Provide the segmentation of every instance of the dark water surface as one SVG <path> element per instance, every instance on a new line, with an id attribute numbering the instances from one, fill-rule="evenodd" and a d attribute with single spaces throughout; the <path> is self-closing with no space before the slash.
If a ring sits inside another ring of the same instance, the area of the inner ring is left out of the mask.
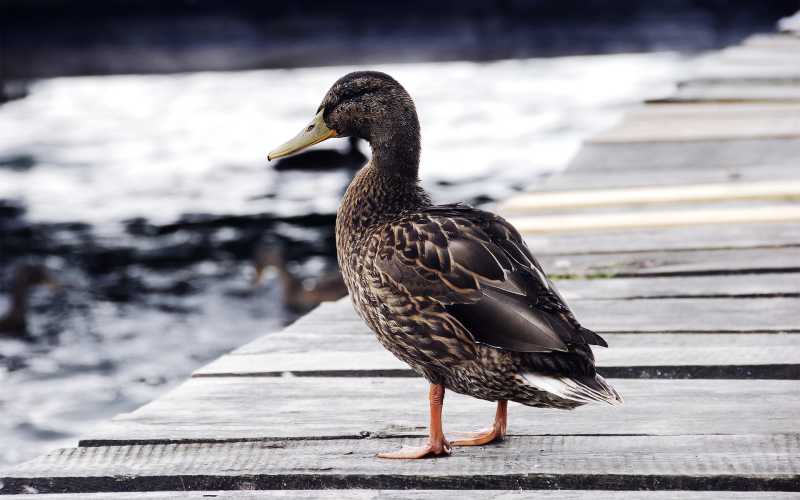
<path id="1" fill-rule="evenodd" d="M 280 306 L 280 292 L 273 277 L 262 288 L 251 287 L 252 269 L 248 260 L 257 241 L 266 233 L 277 234 L 289 245 L 295 271 L 311 276 L 329 263 L 332 247 L 330 227 L 339 197 L 351 175 L 346 171 L 314 172 L 274 171 L 266 164 L 266 152 L 290 137 L 309 120 L 331 82 L 355 67 L 328 68 L 169 75 L 60 78 L 35 82 L 28 97 L 0 106 L 0 260 L 5 281 L 0 291 L 0 312 L 6 308 L 9 274 L 14 263 L 33 258 L 45 262 L 62 285 L 59 290 L 37 289 L 31 296 L 30 341 L 0 338 L 0 464 L 18 462 L 59 446 L 74 445 L 80 435 L 115 414 L 131 410 L 163 393 L 205 362 L 287 322 L 294 316 Z M 379 66 L 402 82 L 416 100 L 423 130 L 422 181 L 439 202 L 483 202 L 504 198 L 528 185 L 539 176 L 561 168 L 586 136 L 610 125 L 641 99 L 665 94 L 682 69 L 683 57 L 668 53 L 648 54 Z M 318 147 L 345 149 L 347 142 L 339 139 Z"/>

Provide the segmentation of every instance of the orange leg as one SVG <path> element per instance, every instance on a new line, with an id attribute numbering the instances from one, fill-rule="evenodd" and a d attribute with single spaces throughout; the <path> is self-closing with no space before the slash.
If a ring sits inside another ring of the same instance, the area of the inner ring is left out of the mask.
<path id="1" fill-rule="evenodd" d="M 450 445 L 445 438 L 442 428 L 442 412 L 445 389 L 443 385 L 437 384 L 431 384 L 429 391 L 430 417 L 429 432 L 429 438 L 426 446 L 416 447 L 404 447 L 397 451 L 380 453 L 376 456 L 380 458 L 397 459 L 417 459 L 445 455 L 450 455 Z"/>
<path id="2" fill-rule="evenodd" d="M 453 441 L 452 446 L 478 446 L 488 444 L 497 441 L 502 441 L 506 435 L 507 425 L 507 400 L 499 400 L 497 406 L 495 420 L 491 428 L 483 432 L 475 433 L 474 437 L 467 439 Z"/>

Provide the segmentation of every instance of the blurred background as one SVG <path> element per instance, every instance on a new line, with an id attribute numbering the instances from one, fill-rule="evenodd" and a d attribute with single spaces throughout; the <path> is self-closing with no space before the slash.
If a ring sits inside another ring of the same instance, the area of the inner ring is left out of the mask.
<path id="1" fill-rule="evenodd" d="M 58 446 L 74 445 L 79 434 L 118 413 L 128 411 L 158 396 L 205 362 L 264 333 L 280 328 L 317 303 L 343 294 L 336 272 L 332 224 L 340 195 L 370 153 L 366 143 L 329 140 L 306 155 L 267 165 L 266 152 L 290 137 L 311 118 L 326 90 L 337 78 L 354 69 L 379 69 L 395 76 L 416 100 L 423 130 L 422 181 L 437 201 L 488 205 L 561 168 L 587 135 L 608 127 L 635 103 L 669 93 L 691 55 L 735 43 L 752 32 L 771 31 L 776 20 L 799 9 L 798 1 L 645 0 L 405 2 L 208 0 L 0 0 L 0 465 L 19 462 Z"/>

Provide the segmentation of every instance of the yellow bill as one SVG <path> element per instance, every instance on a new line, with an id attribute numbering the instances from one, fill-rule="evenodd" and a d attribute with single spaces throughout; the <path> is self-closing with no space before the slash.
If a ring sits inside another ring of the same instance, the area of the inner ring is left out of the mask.
<path id="1" fill-rule="evenodd" d="M 288 156 L 303 150 L 313 145 L 332 137 L 336 137 L 336 132 L 328 127 L 325 123 L 323 117 L 323 110 L 320 110 L 316 115 L 309 125 L 305 128 L 293 138 L 275 149 L 268 154 L 268 161 L 278 158 Z"/>

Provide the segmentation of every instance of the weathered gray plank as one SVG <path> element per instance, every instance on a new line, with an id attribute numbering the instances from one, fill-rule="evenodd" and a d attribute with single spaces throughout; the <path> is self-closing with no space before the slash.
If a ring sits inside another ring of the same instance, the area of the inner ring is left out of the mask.
<path id="1" fill-rule="evenodd" d="M 800 139 L 742 139 L 725 141 L 661 142 L 609 144 L 601 144 L 585 143 L 569 164 L 568 169 L 578 170 L 589 169 L 622 169 L 630 167 L 639 168 L 646 166 L 655 171 L 663 169 L 676 169 L 736 167 L 746 167 L 756 165 L 777 165 L 796 166 L 800 153 Z"/>
<path id="2" fill-rule="evenodd" d="M 697 82 L 689 80 L 683 82 L 673 94 L 668 97 L 649 101 L 659 103 L 682 102 L 736 102 L 771 101 L 794 102 L 800 101 L 800 85 L 792 84 L 769 83 L 761 84 L 747 83 L 743 84 L 733 80 L 718 82 Z"/>
<path id="3" fill-rule="evenodd" d="M 573 213 L 577 210 L 590 210 L 596 215 L 599 209 L 610 207 L 616 213 L 635 207 L 638 212 L 643 209 L 658 210 L 690 209 L 694 212 L 711 208 L 757 208 L 782 202 L 800 200 L 800 179 L 776 179 L 756 182 L 743 182 L 699 183 L 676 185 L 649 185 L 636 187 L 588 188 L 584 185 L 560 190 L 538 190 L 513 196 L 500 204 L 498 209 L 508 215 L 514 214 L 537 215 L 544 211 Z M 787 203 L 780 208 L 792 208 L 792 203 Z"/>
<path id="4" fill-rule="evenodd" d="M 622 300 L 576 300 L 569 305 L 584 325 L 599 332 L 713 332 L 800 331 L 798 316 L 800 309 L 800 298 L 790 297 L 775 298 L 723 298 L 699 299 L 695 298 L 650 300 L 646 299 Z M 343 330 L 360 327 L 362 323 L 353 312 L 348 297 L 332 304 L 329 315 L 310 314 L 304 322 L 293 325 L 293 329 L 309 327 L 322 328 L 329 332 L 334 324 Z"/>
<path id="5" fill-rule="evenodd" d="M 241 354 L 304 353 L 326 351 L 355 352 L 370 352 L 380 349 L 374 336 L 363 323 L 354 322 L 349 326 L 331 328 L 323 330 L 316 325 L 309 325 L 305 328 L 296 328 L 264 335 L 233 351 L 233 355 Z M 712 348 L 716 346 L 747 351 L 754 355 L 763 347 L 778 348 L 782 346 L 791 351 L 796 349 L 799 341 L 795 334 L 765 333 L 753 333 L 744 335 L 736 333 L 705 333 L 694 332 L 683 334 L 653 333 L 641 333 L 634 335 L 623 333 L 607 333 L 603 335 L 612 349 L 649 347 L 653 349 L 665 349 L 669 348 L 689 350 L 694 347 L 701 345 Z"/>
<path id="6" fill-rule="evenodd" d="M 621 168 L 571 169 L 539 180 L 529 189 L 544 191 L 553 191 L 569 189 L 646 187 L 655 185 L 666 186 L 707 183 L 738 182 L 750 182 L 768 180 L 795 180 L 799 177 L 796 167 L 784 165 L 773 166 L 769 165 L 752 165 L 725 167 L 708 164 L 703 168 L 653 169 L 648 162 L 643 161 L 638 164 L 625 165 Z"/>
<path id="7" fill-rule="evenodd" d="M 800 104 L 794 103 L 698 103 L 686 104 L 674 103 L 672 104 L 649 104 L 628 112 L 619 124 L 592 137 L 587 141 L 592 144 L 605 143 L 634 143 L 707 141 L 741 139 L 756 139 L 787 138 L 792 139 L 800 137 Z"/>
<path id="8" fill-rule="evenodd" d="M 165 396 L 131 413 L 118 416 L 108 425 L 83 437 L 81 445 L 95 445 L 254 439 L 313 438 L 355 438 L 365 436 L 425 436 L 427 383 L 423 378 L 339 377 L 211 377 L 191 379 Z M 557 410 L 528 408 L 515 403 L 510 406 L 509 432 L 514 435 L 570 434 L 645 434 L 649 435 L 778 433 L 796 431 L 800 400 L 800 388 L 795 380 L 651 380 L 611 379 L 612 383 L 626 400 L 623 406 L 589 405 L 570 412 Z M 476 429 L 488 425 L 493 415 L 492 403 L 448 392 L 445 407 L 446 432 Z"/>
<path id="9" fill-rule="evenodd" d="M 794 293 L 791 280 L 800 269 L 800 247 L 772 248 L 687 251 L 557 255 L 539 255 L 539 261 L 548 273 L 555 277 L 610 276 L 618 277 L 639 276 L 658 276 L 715 275 L 711 283 L 722 283 L 731 287 L 713 292 L 699 280 L 692 281 L 694 293 L 700 288 L 712 293 L 728 290 L 731 295 L 753 293 L 760 287 L 762 292 L 769 288 L 786 293 Z M 570 284 L 570 280 L 559 280 L 558 285 L 560 289 L 581 286 Z M 769 273 L 761 278 L 753 273 Z M 742 273 L 748 276 L 736 276 L 735 273 Z M 598 283 L 600 288 L 606 283 Z M 784 275 L 776 273 L 792 273 Z"/>
<path id="10" fill-rule="evenodd" d="M 344 497 L 355 500 L 405 500 L 440 499 L 447 494 L 466 500 L 516 500 L 533 499 L 556 500 L 717 500 L 722 497 L 733 500 L 745 499 L 764 500 L 770 499 L 781 500 L 797 499 L 796 493 L 784 492 L 690 491 L 685 490 L 669 491 L 613 491 L 591 490 L 471 490 L 460 489 L 456 492 L 445 492 L 441 490 L 378 490 L 350 489 L 345 493 L 341 490 L 278 490 L 198 491 L 102 493 L 44 494 L 36 496 L 36 500 L 154 500 L 199 499 L 232 500 L 270 498 L 301 498 L 305 500 L 339 500 Z M 8 500 L 31 500 L 29 495 L 8 495 Z"/>
<path id="11" fill-rule="evenodd" d="M 754 45 L 741 45 L 728 47 L 714 53 L 710 56 L 709 60 L 731 61 L 739 63 L 744 63 L 756 65 L 761 64 L 773 65 L 778 64 L 792 65 L 800 67 L 800 43 L 790 47 L 766 47 Z"/>
<path id="12" fill-rule="evenodd" d="M 718 226 L 782 223 L 791 223 L 800 225 L 800 204 L 735 204 L 731 206 L 708 206 L 701 204 L 692 206 L 666 207 L 655 207 L 645 211 L 638 207 L 620 207 L 612 211 L 596 212 L 590 216 L 585 212 L 538 214 L 512 214 L 507 218 L 521 234 L 549 234 L 616 231 L 633 231 L 645 229 L 652 229 Z"/>
<path id="13" fill-rule="evenodd" d="M 19 491 L 29 485 L 40 491 L 100 491 L 126 489 L 155 490 L 277 488 L 394 488 L 607 489 L 798 490 L 800 439 L 797 434 L 777 435 L 649 436 L 551 436 L 513 437 L 495 446 L 458 450 L 449 458 L 426 461 L 391 461 L 375 459 L 376 452 L 419 440 L 377 439 L 183 444 L 97 447 L 61 450 L 19 466 L 3 478 L 6 490 Z"/>
<path id="14" fill-rule="evenodd" d="M 788 50 L 795 49 L 800 50 L 800 38 L 795 35 L 785 34 L 755 34 L 746 38 L 743 42 L 744 46 L 771 48 L 788 49 Z"/>
<path id="15" fill-rule="evenodd" d="M 535 255 L 641 252 L 705 249 L 707 250 L 765 247 L 796 246 L 800 245 L 800 224 L 794 223 L 770 224 L 719 225 L 650 229 L 608 231 L 526 235 L 525 239 Z"/>
<path id="16" fill-rule="evenodd" d="M 648 332 L 671 331 L 734 332 L 763 331 L 800 331 L 800 298 L 774 298 L 770 299 L 680 299 L 607 301 L 595 300 L 574 301 L 571 306 L 584 325 L 599 332 Z"/>
<path id="17" fill-rule="evenodd" d="M 787 378 L 779 374 L 793 371 L 796 378 L 800 377 L 800 335 L 751 334 L 742 336 L 747 341 L 732 341 L 729 334 L 661 334 L 658 342 L 651 341 L 654 334 L 630 335 L 612 335 L 605 336 L 611 348 L 594 348 L 599 371 L 608 376 L 630 378 L 736 378 L 734 367 L 738 367 L 742 377 L 747 377 L 747 370 L 768 374 L 773 372 L 773 378 Z M 279 376 L 287 374 L 298 376 L 415 376 L 412 370 L 382 347 L 365 327 L 337 340 L 340 345 L 324 351 L 302 352 L 273 351 L 249 354 L 230 354 L 221 357 L 194 372 L 194 377 L 211 376 Z M 697 377 L 698 367 L 704 367 L 706 377 Z M 358 336 L 368 336 L 373 339 L 372 344 L 362 341 Z M 635 340 L 616 343 L 618 336 Z M 303 336 L 296 336 L 297 342 L 303 342 Z M 309 333 L 308 341 L 316 337 Z"/>
<path id="18" fill-rule="evenodd" d="M 730 297 L 751 298 L 783 296 L 800 296 L 800 273 L 723 275 L 705 276 L 671 277 L 648 277 L 582 280 L 578 279 L 563 279 L 558 281 L 558 289 L 570 302 L 584 300 L 692 298 L 726 298 Z"/>
<path id="19" fill-rule="evenodd" d="M 713 81 L 732 80 L 754 82 L 773 82 L 800 83 L 800 64 L 788 64 L 777 61 L 767 61 L 760 63 L 748 61 L 725 60 L 713 54 L 696 62 L 690 72 L 688 78 L 695 80 Z"/>

